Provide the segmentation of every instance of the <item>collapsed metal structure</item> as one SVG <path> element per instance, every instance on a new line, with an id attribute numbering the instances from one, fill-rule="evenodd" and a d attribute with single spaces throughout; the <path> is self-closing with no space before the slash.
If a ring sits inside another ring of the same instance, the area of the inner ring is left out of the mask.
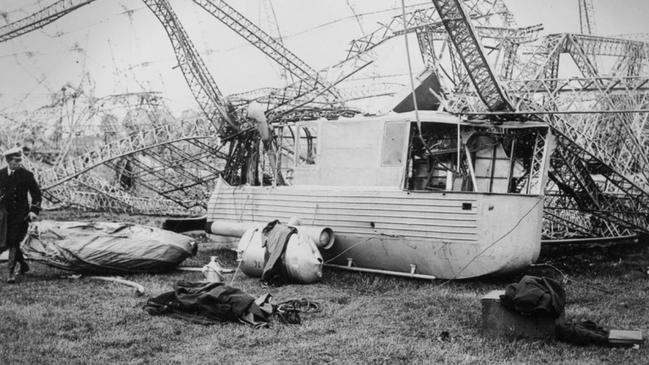
<path id="1" fill-rule="evenodd" d="M 269 123 L 274 125 L 307 118 L 335 118 L 360 112 L 346 106 L 349 100 L 378 95 L 366 92 L 349 93 L 340 85 L 349 77 L 369 64 L 368 53 L 390 39 L 412 33 L 416 35 L 423 61 L 428 70 L 452 86 L 434 95 L 445 110 L 466 118 L 492 121 L 495 129 L 502 120 L 542 120 L 552 127 L 557 137 L 557 147 L 552 157 L 545 197 L 545 237 L 555 239 L 575 237 L 614 237 L 649 231 L 649 181 L 647 84 L 649 80 L 649 43 L 621 38 L 595 36 L 591 1 L 579 0 L 581 34 L 564 33 L 541 36 L 542 25 L 519 27 L 502 0 L 433 0 L 431 6 L 394 17 L 366 36 L 352 41 L 346 59 L 328 69 L 317 71 L 225 2 L 214 0 L 192 0 L 199 6 L 252 44 L 294 76 L 295 81 L 281 89 L 261 89 L 225 98 L 167 0 L 143 0 L 165 29 L 185 79 L 205 118 L 179 126 L 147 127 L 86 152 L 60 157 L 55 163 L 36 168 L 49 201 L 95 209 L 107 209 L 149 214 L 186 214 L 201 208 L 216 177 L 222 176 L 235 183 L 239 182 L 260 144 L 258 123 L 246 116 L 246 104 L 255 101 L 264 105 Z M 43 10 L 0 29 L 0 42 L 44 26 L 77 8 L 93 1 L 61 0 Z M 566 54 L 579 74 L 559 79 L 561 61 Z M 118 176 L 119 184 L 114 184 L 92 172 L 107 167 Z M 537 182 L 546 177 L 540 160 L 535 162 L 529 172 Z M 550 147 L 542 137 L 533 145 L 539 156 Z M 383 90 L 381 94 L 394 94 L 397 90 Z"/>

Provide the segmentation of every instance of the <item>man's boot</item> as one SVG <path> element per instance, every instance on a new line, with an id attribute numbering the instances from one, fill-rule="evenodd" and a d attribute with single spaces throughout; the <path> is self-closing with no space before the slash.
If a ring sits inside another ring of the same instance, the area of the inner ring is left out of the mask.
<path id="1" fill-rule="evenodd" d="M 8 283 L 12 284 L 16 282 L 16 277 L 14 273 L 10 273 L 7 279 L 7 283 Z"/>

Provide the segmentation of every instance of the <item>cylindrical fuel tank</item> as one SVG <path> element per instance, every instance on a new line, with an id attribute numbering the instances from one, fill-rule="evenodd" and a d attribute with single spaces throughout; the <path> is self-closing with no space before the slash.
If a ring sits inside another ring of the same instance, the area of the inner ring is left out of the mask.
<path id="1" fill-rule="evenodd" d="M 284 265 L 291 280 L 300 283 L 308 284 L 318 282 L 322 277 L 323 259 L 316 245 L 308 235 L 299 232 L 290 236 L 286 249 L 284 259 Z"/>
<path id="2" fill-rule="evenodd" d="M 264 263 L 265 248 L 262 246 L 264 238 L 259 228 L 251 228 L 246 231 L 241 238 L 237 247 L 238 259 L 240 262 L 240 268 L 247 276 L 254 277 L 261 277 L 263 271 Z"/>
<path id="3" fill-rule="evenodd" d="M 308 235 L 299 232 L 290 236 L 286 248 L 283 263 L 291 280 L 300 283 L 312 283 L 316 282 L 322 278 L 323 259 L 316 245 Z M 256 228 L 251 228 L 244 233 L 237 247 L 238 258 L 242 272 L 251 277 L 261 277 L 264 266 L 265 247 L 262 247 L 264 239 L 265 239 L 260 230 Z"/>

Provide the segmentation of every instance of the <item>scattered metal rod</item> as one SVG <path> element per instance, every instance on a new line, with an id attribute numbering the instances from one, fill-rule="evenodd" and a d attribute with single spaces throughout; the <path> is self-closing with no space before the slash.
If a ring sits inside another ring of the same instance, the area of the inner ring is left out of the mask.
<path id="1" fill-rule="evenodd" d="M 201 272 L 203 271 L 203 267 L 177 267 L 176 270 L 180 271 L 197 272 Z M 232 273 L 236 270 L 229 268 L 231 269 L 226 269 L 224 268 L 218 271 L 221 273 Z"/>
<path id="2" fill-rule="evenodd" d="M 329 267 L 339 269 L 361 272 L 379 274 L 399 276 L 403 277 L 420 279 L 429 280 L 436 280 L 437 277 L 430 275 L 402 272 L 385 270 L 365 268 L 353 266 L 345 265 L 328 264 L 324 264 L 325 267 Z"/>
<path id="3" fill-rule="evenodd" d="M 124 279 L 117 277 L 92 276 L 87 276 L 86 278 L 98 280 L 114 282 L 130 286 L 136 289 L 135 293 L 136 293 L 137 296 L 142 296 L 145 292 L 145 290 L 143 286 L 139 284 L 129 280 Z"/>
<path id="4" fill-rule="evenodd" d="M 594 244 L 611 243 L 628 242 L 635 243 L 639 242 L 639 238 L 637 234 L 632 235 L 627 235 L 615 237 L 585 237 L 581 238 L 559 239 L 554 239 L 542 240 L 542 245 L 554 246 L 558 245 L 569 244 Z"/>
<path id="5" fill-rule="evenodd" d="M 649 109 L 629 109 L 627 110 L 621 109 L 617 110 L 587 110 L 553 111 L 522 111 L 514 112 L 510 111 L 494 112 L 476 112 L 452 111 L 457 114 L 466 115 L 536 115 L 568 114 L 608 114 L 631 113 L 649 113 Z"/>

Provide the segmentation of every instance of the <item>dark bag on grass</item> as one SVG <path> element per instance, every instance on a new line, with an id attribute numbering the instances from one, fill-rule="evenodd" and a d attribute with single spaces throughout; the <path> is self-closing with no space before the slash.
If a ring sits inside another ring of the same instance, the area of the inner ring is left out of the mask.
<path id="1" fill-rule="evenodd" d="M 272 313 L 261 309 L 264 303 L 257 303 L 253 297 L 236 288 L 231 287 L 222 283 L 212 282 L 194 282 L 178 281 L 174 286 L 174 291 L 164 293 L 148 300 L 144 308 L 150 315 L 166 315 L 176 318 L 184 319 L 198 324 L 213 324 L 228 321 L 247 323 L 256 327 L 267 326 Z M 262 302 L 267 302 L 270 296 L 264 296 Z"/>
<path id="2" fill-rule="evenodd" d="M 501 303 L 504 307 L 524 315 L 533 316 L 547 316 L 553 318 L 559 317 L 563 312 L 565 304 L 565 292 L 561 284 L 555 280 L 550 278 L 531 276 L 524 276 L 518 283 L 510 284 L 506 287 L 505 294 L 500 296 Z"/>

